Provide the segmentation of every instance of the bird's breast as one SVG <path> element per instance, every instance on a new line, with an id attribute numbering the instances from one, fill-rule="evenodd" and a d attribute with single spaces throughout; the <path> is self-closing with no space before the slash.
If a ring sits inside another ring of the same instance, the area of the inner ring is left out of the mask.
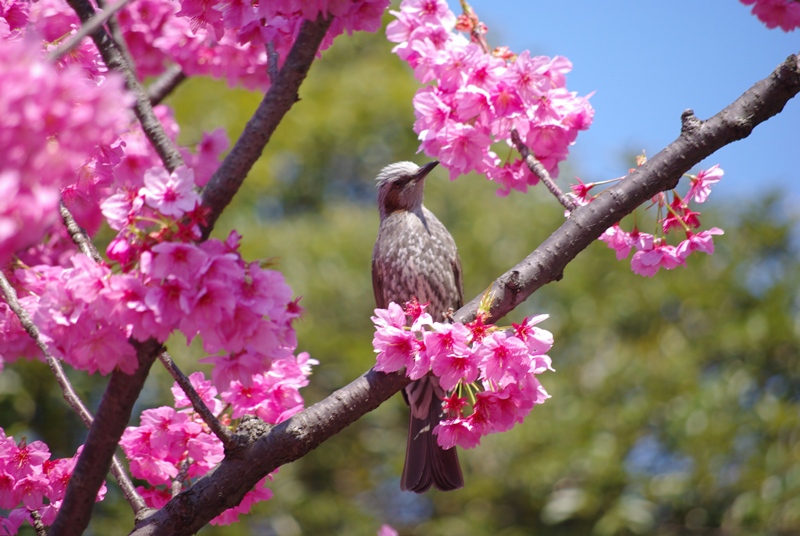
<path id="1" fill-rule="evenodd" d="M 459 264 L 455 243 L 448 231 L 429 211 L 424 208 L 421 215 L 405 211 L 392 213 L 382 221 L 373 253 L 373 269 L 380 271 L 379 276 L 382 283 L 383 297 L 386 303 L 392 301 L 401 304 L 415 297 L 422 303 L 430 302 L 428 310 L 436 321 L 442 321 L 443 313 L 451 308 L 456 309 L 460 306 L 461 292 L 454 267 Z"/>

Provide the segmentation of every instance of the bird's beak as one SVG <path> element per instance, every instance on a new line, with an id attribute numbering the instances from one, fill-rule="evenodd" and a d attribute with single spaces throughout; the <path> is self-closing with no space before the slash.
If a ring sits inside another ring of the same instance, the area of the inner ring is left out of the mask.
<path id="1" fill-rule="evenodd" d="M 432 161 L 425 165 L 420 168 L 415 176 L 415 180 L 420 180 L 425 178 L 433 168 L 435 168 L 439 163 L 439 161 Z"/>

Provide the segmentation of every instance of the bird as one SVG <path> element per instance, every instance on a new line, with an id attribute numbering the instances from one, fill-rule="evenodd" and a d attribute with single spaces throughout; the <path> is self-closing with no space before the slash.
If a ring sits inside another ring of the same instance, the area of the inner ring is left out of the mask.
<path id="1" fill-rule="evenodd" d="M 447 313 L 458 309 L 463 305 L 462 267 L 454 239 L 443 224 L 423 204 L 424 183 L 427 176 L 439 162 L 433 161 L 421 167 L 411 162 L 400 162 L 384 167 L 377 176 L 378 202 L 380 225 L 372 256 L 372 274 L 375 299 L 378 308 L 387 308 L 392 301 L 402 306 L 414 298 L 421 304 L 428 303 L 426 311 L 437 321 L 443 321 Z M 455 447 L 446 450 L 438 445 L 433 429 L 443 419 L 442 400 L 445 394 L 436 377 L 430 373 L 404 387 L 403 395 L 410 408 L 409 430 L 404 468 L 401 479 L 401 490 L 423 493 L 433 486 L 444 492 L 464 487 L 464 480 Z"/>

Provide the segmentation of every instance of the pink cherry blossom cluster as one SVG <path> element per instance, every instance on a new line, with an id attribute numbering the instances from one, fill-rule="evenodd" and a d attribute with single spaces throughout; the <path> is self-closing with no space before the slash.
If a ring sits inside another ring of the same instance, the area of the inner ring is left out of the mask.
<path id="1" fill-rule="evenodd" d="M 716 227 L 697 232 L 694 230 L 700 227 L 699 213 L 690 209 L 688 203 L 692 201 L 699 203 L 705 202 L 713 185 L 721 179 L 724 173 L 717 164 L 707 170 L 702 170 L 696 175 L 688 175 L 691 183 L 688 193 L 682 198 L 676 191 L 670 192 L 671 196 L 662 192 L 652 200 L 652 206 L 658 207 L 659 215 L 659 229 L 656 235 L 642 232 L 636 227 L 630 232 L 623 230 L 618 223 L 606 230 L 600 239 L 615 251 L 618 261 L 627 258 L 631 250 L 635 250 L 631 262 L 632 272 L 643 276 L 652 277 L 662 268 L 669 270 L 683 265 L 692 252 L 714 253 L 713 235 L 723 235 L 724 231 Z M 579 180 L 579 184 L 572 186 L 573 196 L 577 203 L 583 205 L 595 199 L 588 194 L 590 190 L 602 183 L 584 183 Z M 666 236 L 673 231 L 678 232 L 683 231 L 686 238 L 676 246 L 667 243 Z M 643 164 L 644 158 L 640 157 L 639 162 Z"/>
<path id="2" fill-rule="evenodd" d="M 247 414 L 253 414 L 268 423 L 277 425 L 303 409 L 305 403 L 298 390 L 308 384 L 308 377 L 311 373 L 311 366 L 319 362 L 310 358 L 308 353 L 302 352 L 295 357 L 274 361 L 270 369 L 262 374 L 254 374 L 251 382 L 236 380 L 230 381 L 228 389 L 221 393 L 221 398 L 230 406 L 231 418 L 235 419 Z"/>
<path id="3" fill-rule="evenodd" d="M 430 373 L 436 376 L 442 389 L 450 393 L 444 400 L 445 419 L 434 429 L 439 445 L 447 449 L 457 445 L 467 449 L 477 446 L 483 435 L 510 430 L 516 423 L 521 423 L 534 405 L 543 403 L 549 396 L 535 376 L 551 369 L 551 359 L 545 354 L 553 345 L 552 333 L 535 326 L 549 315 L 539 315 L 525 319 L 510 330 L 483 323 L 483 315 L 470 324 L 434 322 L 423 306 L 413 300 L 404 309 L 392 302 L 387 309 L 376 309 L 372 320 L 376 328 L 373 344 L 377 357 L 376 371 L 392 372 L 405 368 L 408 377 L 415 381 Z"/>
<path id="4" fill-rule="evenodd" d="M 415 76 L 423 84 L 433 83 L 419 89 L 414 99 L 416 117 L 415 128 L 425 154 L 439 160 L 449 169 L 451 179 L 474 170 L 502 186 L 497 194 L 506 195 L 513 189 L 524 192 L 538 181 L 518 156 L 501 158 L 492 149 L 492 144 L 502 142 L 511 145 L 511 130 L 516 129 L 521 138 L 554 177 L 558 175 L 558 163 L 566 158 L 569 146 L 575 141 L 578 131 L 588 129 L 595 114 L 586 97 L 579 97 L 565 88 L 565 76 L 573 66 L 565 57 L 531 57 L 527 50 L 515 57 L 505 48 L 489 51 L 483 38 L 485 29 L 471 10 L 457 19 L 444 0 L 403 0 L 398 11 L 391 11 L 397 19 L 387 27 L 387 39 L 398 44 L 393 50 L 414 69 Z M 472 40 L 453 32 L 454 28 L 470 32 Z"/>
<path id="5" fill-rule="evenodd" d="M 33 525 L 31 513 L 35 512 L 45 526 L 52 524 L 64 498 L 65 491 L 82 448 L 79 447 L 74 457 L 51 460 L 48 447 L 42 441 L 35 441 L 28 444 L 24 438 L 17 443 L 12 436 L 6 437 L 4 429 L 0 428 L 0 509 L 10 510 L 8 517 L 0 516 L 0 534 L 7 535 L 16 534 L 22 524 L 26 522 Z M 102 501 L 107 488 L 103 483 L 95 500 Z"/>
<path id="6" fill-rule="evenodd" d="M 148 482 L 151 487 L 139 486 L 138 490 L 150 507 L 161 508 L 172 498 L 175 486 L 180 487 L 205 474 L 224 458 L 223 445 L 192 408 L 188 399 L 180 387 L 174 383 L 172 390 L 175 402 L 173 407 L 167 406 L 145 410 L 140 416 L 140 426 L 129 426 L 123 434 L 120 444 L 129 460 L 132 475 Z M 227 390 L 220 393 L 199 371 L 189 376 L 190 382 L 211 412 L 225 424 L 245 413 L 254 413 L 271 424 L 282 422 L 301 409 L 304 403 L 297 390 L 307 384 L 311 365 L 316 363 L 303 352 L 294 359 L 276 361 L 267 372 L 253 376 L 250 389 L 238 381 L 232 382 Z M 247 513 L 255 502 L 271 499 L 272 491 L 265 487 L 266 477 L 247 493 L 239 505 L 224 512 L 211 521 L 212 525 L 235 523 L 239 514 Z"/>
<path id="7" fill-rule="evenodd" d="M 187 75 L 203 75 L 226 79 L 230 85 L 240 84 L 251 89 L 267 90 L 270 82 L 267 72 L 268 58 L 267 43 L 273 47 L 281 65 L 285 59 L 304 20 L 314 20 L 320 15 L 333 17 L 333 21 L 321 46 L 324 51 L 340 33 L 361 30 L 375 32 L 380 26 L 381 16 L 388 4 L 389 0 L 340 0 L 247 2 L 235 0 L 184 0 L 180 2 L 164 2 L 160 0 L 142 0 L 131 4 L 120 16 L 120 22 L 141 76 L 154 76 L 160 74 L 169 63 L 177 63 Z"/>
<path id="8" fill-rule="evenodd" d="M 141 78 L 161 75 L 169 64 L 178 64 L 186 74 L 211 76 L 226 79 L 230 85 L 242 85 L 251 89 L 266 90 L 270 83 L 267 73 L 268 56 L 267 43 L 271 44 L 282 64 L 291 47 L 304 20 L 325 16 L 333 17 L 333 21 L 321 46 L 321 51 L 330 46 L 334 38 L 346 31 L 377 31 L 389 0 L 272 0 L 265 2 L 187 0 L 180 2 L 167 2 L 160 0 L 140 0 L 129 5 L 118 14 L 119 23 Z M 0 8 L 0 39 L 7 35 L 24 33 L 28 23 L 45 40 L 46 48 L 53 49 L 66 36 L 75 32 L 80 25 L 77 17 L 67 3 L 59 0 L 6 0 Z M 60 62 L 80 64 L 91 76 L 98 76 L 106 70 L 96 48 L 89 40 L 85 40 Z"/>
<path id="9" fill-rule="evenodd" d="M 752 12 L 755 15 L 770 29 L 779 27 L 786 32 L 790 32 L 797 28 L 800 28 L 800 1 L 796 0 L 739 0 L 746 5 L 753 5 Z"/>
<path id="10" fill-rule="evenodd" d="M 182 167 L 171 173 L 156 167 L 145 172 L 144 184 L 135 195 L 131 189 L 122 189 L 103 202 L 103 212 L 112 227 L 120 232 L 108 247 L 108 257 L 119 263 L 123 273 L 114 273 L 109 266 L 96 263 L 81 254 L 72 257 L 70 267 L 40 266 L 14 271 L 21 300 L 55 355 L 78 369 L 107 374 L 117 367 L 129 374 L 137 368 L 136 354 L 127 339 L 147 340 L 152 337 L 163 342 L 173 330 L 180 330 L 190 342 L 202 332 L 204 349 L 212 355 L 204 360 L 215 365 L 213 380 L 223 390 L 235 379 L 249 387 L 254 376 L 270 369 L 274 360 L 293 358 L 297 340 L 291 323 L 301 312 L 281 274 L 244 261 L 238 253 L 239 237 L 233 232 L 225 242 L 211 240 L 198 244 L 190 242 L 199 237 L 198 225 L 204 214 L 190 169 Z M 7 317 L 9 348 L 31 350 L 20 325 Z M 6 306 L 2 312 L 12 315 Z"/>
<path id="11" fill-rule="evenodd" d="M 89 81 L 79 67 L 69 66 L 60 70 L 45 60 L 40 49 L 23 38 L 0 38 L 0 167 L 0 265 L 4 265 L 14 253 L 38 243 L 58 215 L 59 194 L 61 189 L 80 180 L 76 173 L 89 161 L 108 162 L 105 156 L 110 145 L 131 120 L 127 107 L 132 101 L 124 89 L 121 77 L 107 75 L 101 83 Z"/>

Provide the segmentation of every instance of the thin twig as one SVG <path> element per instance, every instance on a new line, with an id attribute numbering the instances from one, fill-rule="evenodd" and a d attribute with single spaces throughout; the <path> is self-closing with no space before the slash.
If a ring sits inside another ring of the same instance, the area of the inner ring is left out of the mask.
<path id="1" fill-rule="evenodd" d="M 270 78 L 270 83 L 276 83 L 279 73 L 279 56 L 272 41 L 268 41 L 266 45 L 267 52 L 268 68 L 268 74 Z"/>
<path id="2" fill-rule="evenodd" d="M 62 200 L 59 207 L 62 220 L 73 242 L 77 245 L 81 252 L 98 263 L 103 263 L 102 257 L 97 249 L 91 241 L 88 235 L 84 229 L 78 225 L 71 213 Z"/>
<path id="3" fill-rule="evenodd" d="M 528 168 L 547 188 L 556 198 L 562 206 L 572 211 L 578 206 L 568 196 L 564 194 L 556 184 L 545 167 L 535 157 L 521 139 L 515 128 L 511 128 L 511 139 L 515 146 L 522 156 Z"/>
<path id="4" fill-rule="evenodd" d="M 192 462 L 190 458 L 188 457 L 182 461 L 180 472 L 175 476 L 172 482 L 170 488 L 172 498 L 177 495 L 182 491 L 183 487 L 183 483 L 187 480 L 188 472 Z"/>
<path id="5" fill-rule="evenodd" d="M 194 409 L 222 443 L 226 450 L 230 450 L 236 446 L 235 438 L 228 428 L 222 425 L 204 402 L 192 385 L 190 380 L 180 369 L 174 362 L 166 351 L 159 354 L 159 359 L 170 374 L 182 389 L 191 403 Z"/>
<path id="6" fill-rule="evenodd" d="M 77 33 L 70 38 L 61 46 L 50 54 L 48 59 L 52 62 L 56 62 L 68 53 L 79 44 L 81 40 L 99 29 L 121 9 L 132 0 L 118 0 L 116 3 L 102 12 L 98 13 L 80 27 Z"/>
<path id="7" fill-rule="evenodd" d="M 66 375 L 60 363 L 51 353 L 41 337 L 37 327 L 19 301 L 15 290 L 3 273 L 0 271 L 0 285 L 5 301 L 18 318 L 21 324 L 45 357 L 47 363 L 61 388 L 64 398 L 77 414 L 88 429 L 93 423 L 93 416 L 77 394 Z M 126 499 L 136 513 L 147 507 L 135 488 L 115 454 L 112 463 L 111 470 L 121 489 Z"/>
<path id="8" fill-rule="evenodd" d="M 119 24 L 117 17 L 112 17 L 108 19 L 107 25 L 113 39 L 131 70 L 135 71 L 135 63 L 128 47 L 122 30 Z M 96 0 L 97 4 L 99 8 L 105 10 L 107 6 L 106 0 Z"/>
<path id="9" fill-rule="evenodd" d="M 488 42 L 485 36 L 481 31 L 480 22 L 474 10 L 465 0 L 461 0 L 460 2 L 463 14 L 470 19 L 473 25 L 470 31 L 471 41 L 478 44 L 485 53 L 489 54 L 490 50 Z"/>
<path id="10" fill-rule="evenodd" d="M 95 30 L 91 35 L 107 67 L 113 71 L 120 72 L 124 77 L 127 86 L 136 99 L 134 111 L 141 124 L 145 134 L 167 169 L 171 171 L 184 164 L 183 159 L 175 145 L 166 134 L 162 125 L 154 113 L 146 91 L 139 82 L 132 68 L 126 61 L 119 48 L 111 37 L 101 26 Z M 84 24 L 88 23 L 97 13 L 89 0 L 68 0 L 68 2 Z"/>
<path id="11" fill-rule="evenodd" d="M 175 64 L 167 68 L 147 89 L 150 102 L 153 107 L 161 102 L 169 95 L 183 82 L 188 78 L 179 65 Z"/>
<path id="12" fill-rule="evenodd" d="M 33 521 L 33 525 L 35 532 L 37 536 L 47 536 L 47 532 L 41 518 L 39 511 L 33 509 L 29 509 L 28 511 Z"/>
<path id="13" fill-rule="evenodd" d="M 78 415 L 88 428 L 91 424 L 93 419 L 91 414 L 80 399 L 65 374 L 60 364 L 50 352 L 48 347 L 41 338 L 39 330 L 19 301 L 15 290 L 3 273 L 0 271 L 0 287 L 6 302 L 18 318 L 23 327 L 36 344 L 44 356 L 48 365 L 53 373 L 62 390 L 65 399 Z"/>

